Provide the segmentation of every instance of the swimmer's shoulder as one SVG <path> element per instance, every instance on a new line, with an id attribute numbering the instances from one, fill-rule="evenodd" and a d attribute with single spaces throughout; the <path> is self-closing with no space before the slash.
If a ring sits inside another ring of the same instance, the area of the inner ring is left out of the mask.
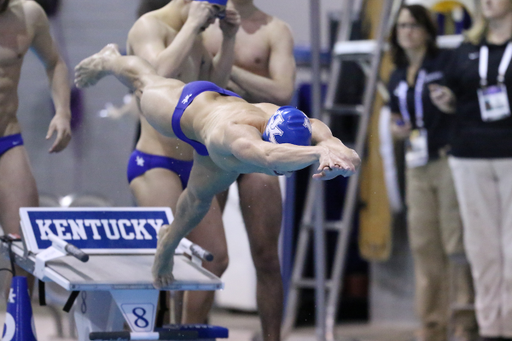
<path id="1" fill-rule="evenodd" d="M 44 10 L 36 1 L 28 0 L 23 0 L 19 2 L 23 9 L 24 14 L 27 19 L 27 21 L 33 25 L 48 25 L 48 19 Z"/>
<path id="2" fill-rule="evenodd" d="M 143 41 L 149 38 L 163 38 L 169 36 L 169 35 L 174 36 L 177 34 L 177 31 L 163 21 L 160 17 L 157 10 L 152 12 L 149 12 L 140 17 L 133 25 L 128 34 L 128 41 L 135 42 Z"/>
<path id="3" fill-rule="evenodd" d="M 276 112 L 279 107 L 280 106 L 275 105 L 275 104 L 263 102 L 264 103 L 259 103 L 251 104 L 255 107 L 266 113 L 266 116 L 270 116 Z"/>
<path id="4" fill-rule="evenodd" d="M 268 15 L 269 16 L 269 20 L 267 28 L 268 31 L 272 33 L 273 36 L 283 38 L 292 37 L 292 31 L 290 26 L 288 23 L 277 17 Z"/>

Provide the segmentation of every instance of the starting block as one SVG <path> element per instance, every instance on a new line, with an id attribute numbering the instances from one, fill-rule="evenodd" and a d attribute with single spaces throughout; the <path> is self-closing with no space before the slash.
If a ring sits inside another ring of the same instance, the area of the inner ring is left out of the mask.
<path id="1" fill-rule="evenodd" d="M 159 291 L 153 287 L 151 269 L 156 249 L 158 230 L 173 220 L 170 208 L 131 208 L 21 208 L 20 213 L 23 241 L 1 242 L 0 252 L 8 257 L 12 255 L 14 262 L 44 282 L 54 282 L 66 290 L 71 291 L 75 299 L 73 310 L 79 340 L 212 340 L 229 337 L 227 328 L 203 325 L 179 325 L 155 330 L 155 320 Z M 175 252 L 173 273 L 175 280 L 170 286 L 162 289 L 166 291 L 179 290 L 217 290 L 224 288 L 220 279 L 201 267 L 202 260 L 212 260 L 213 256 L 197 245 L 184 238 Z M 125 321 L 132 331 L 122 331 Z"/>

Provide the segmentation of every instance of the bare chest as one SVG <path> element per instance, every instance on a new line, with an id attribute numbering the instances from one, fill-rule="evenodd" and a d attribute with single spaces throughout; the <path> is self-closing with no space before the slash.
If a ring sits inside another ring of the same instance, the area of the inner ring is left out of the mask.
<path id="1" fill-rule="evenodd" d="M 235 65 L 236 65 L 246 70 L 262 75 L 267 76 L 270 54 L 270 45 L 266 36 L 259 32 L 253 34 L 249 34 L 242 30 L 237 36 L 235 47 Z"/>
<path id="2" fill-rule="evenodd" d="M 5 67 L 18 64 L 22 62 L 24 56 L 30 47 L 33 37 L 33 33 L 27 27 L 23 21 L 8 20 L 0 23 L 0 67 Z"/>
<path id="3" fill-rule="evenodd" d="M 261 28 L 260 30 L 248 31 L 241 26 L 236 36 L 235 49 L 235 65 L 244 69 L 263 76 L 268 76 L 268 69 L 270 54 L 270 45 L 266 33 Z M 220 47 L 222 43 L 222 34 L 220 29 L 212 29 L 207 37 L 205 43 L 209 51 L 215 55 L 219 53 Z"/>

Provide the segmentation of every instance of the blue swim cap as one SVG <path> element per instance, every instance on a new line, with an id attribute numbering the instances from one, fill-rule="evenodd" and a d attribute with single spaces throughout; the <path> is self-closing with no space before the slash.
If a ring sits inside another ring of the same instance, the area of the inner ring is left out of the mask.
<path id="1" fill-rule="evenodd" d="M 301 111 L 291 106 L 282 106 L 272 116 L 267 123 L 265 130 L 262 136 L 263 140 L 276 144 L 287 143 L 296 145 L 307 146 L 311 145 L 311 134 L 312 128 L 308 117 Z"/>
<path id="2" fill-rule="evenodd" d="M 208 2 L 212 4 L 218 4 L 216 5 L 226 6 L 228 0 L 194 0 L 197 1 L 204 1 Z"/>

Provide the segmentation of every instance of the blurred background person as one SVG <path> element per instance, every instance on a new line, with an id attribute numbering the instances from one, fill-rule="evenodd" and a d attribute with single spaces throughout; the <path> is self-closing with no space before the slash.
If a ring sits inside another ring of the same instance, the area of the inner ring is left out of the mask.
<path id="1" fill-rule="evenodd" d="M 250 103 L 259 102 L 267 102 L 282 106 L 290 104 L 295 88 L 296 65 L 293 52 L 294 42 L 291 30 L 288 24 L 276 17 L 265 13 L 255 5 L 253 0 L 228 0 L 228 8 L 234 8 L 240 15 L 240 27 L 237 32 L 234 50 L 235 57 L 227 88 L 235 92 Z M 272 340 L 280 340 L 280 329 L 283 311 L 283 287 L 278 250 L 279 237 L 283 215 L 282 196 L 278 177 L 257 173 L 239 175 L 237 180 L 240 208 L 248 236 L 251 254 L 256 270 L 256 301 L 262 329 L 262 335 L 256 335 L 255 339 Z M 217 21 L 204 32 L 206 48 L 214 55 L 219 54 L 222 40 L 222 32 Z M 228 192 L 216 196 L 223 210 L 226 204 Z M 187 305 L 187 316 L 194 307 Z"/>
<path id="2" fill-rule="evenodd" d="M 455 113 L 455 138 L 452 144 L 452 156 L 448 159 L 452 170 L 464 225 L 464 243 L 472 271 L 476 294 L 476 312 L 481 335 L 487 340 L 512 340 L 512 255 L 511 251 L 512 239 L 512 120 L 510 112 L 510 101 L 512 94 L 512 72 L 510 66 L 512 55 L 512 0 L 480 0 L 482 16 L 467 33 L 465 42 L 456 50 L 452 61 L 446 68 L 447 88 L 433 83 L 430 87 L 432 100 L 444 112 Z"/>
<path id="3" fill-rule="evenodd" d="M 401 8 L 391 34 L 391 52 L 395 68 L 389 80 L 390 104 L 392 115 L 392 132 L 395 137 L 406 140 L 406 194 L 408 235 L 414 261 L 416 310 L 421 322 L 421 329 L 418 334 L 418 340 L 433 341 L 442 341 L 447 340 L 450 317 L 450 301 L 456 299 L 450 295 L 450 288 L 454 288 L 454 295 L 459 303 L 466 304 L 472 303 L 473 295 L 469 266 L 458 265 L 456 271 L 451 271 L 450 259 L 464 254 L 462 232 L 462 224 L 451 172 L 448 164 L 449 142 L 453 124 L 453 117 L 440 112 L 430 101 L 427 83 L 443 78 L 442 69 L 448 58 L 448 51 L 440 51 L 436 45 L 437 30 L 429 10 L 420 5 L 406 5 Z M 458 312 L 455 317 L 454 336 L 456 340 L 470 340 L 477 335 L 474 314 L 466 312 Z"/>
<path id="4" fill-rule="evenodd" d="M 68 144 L 71 138 L 70 121 L 71 117 L 70 102 L 70 87 L 68 81 L 68 70 L 56 47 L 55 43 L 50 34 L 50 29 L 48 19 L 43 9 L 35 1 L 13 0 L 0 0 L 0 185 L 0 223 L 5 234 L 20 234 L 20 223 L 19 208 L 39 206 L 39 201 L 37 188 L 30 164 L 27 152 L 23 144 L 20 125 L 17 118 L 18 100 L 18 85 L 21 73 L 24 55 L 30 48 L 36 53 L 45 68 L 51 90 L 51 94 L 55 109 L 55 114 L 51 121 L 45 139 L 49 139 L 56 134 L 56 138 L 49 150 L 50 153 L 62 151 Z M 18 267 L 18 275 L 27 273 Z M 33 283 L 29 283 L 29 288 L 33 288 Z"/>

